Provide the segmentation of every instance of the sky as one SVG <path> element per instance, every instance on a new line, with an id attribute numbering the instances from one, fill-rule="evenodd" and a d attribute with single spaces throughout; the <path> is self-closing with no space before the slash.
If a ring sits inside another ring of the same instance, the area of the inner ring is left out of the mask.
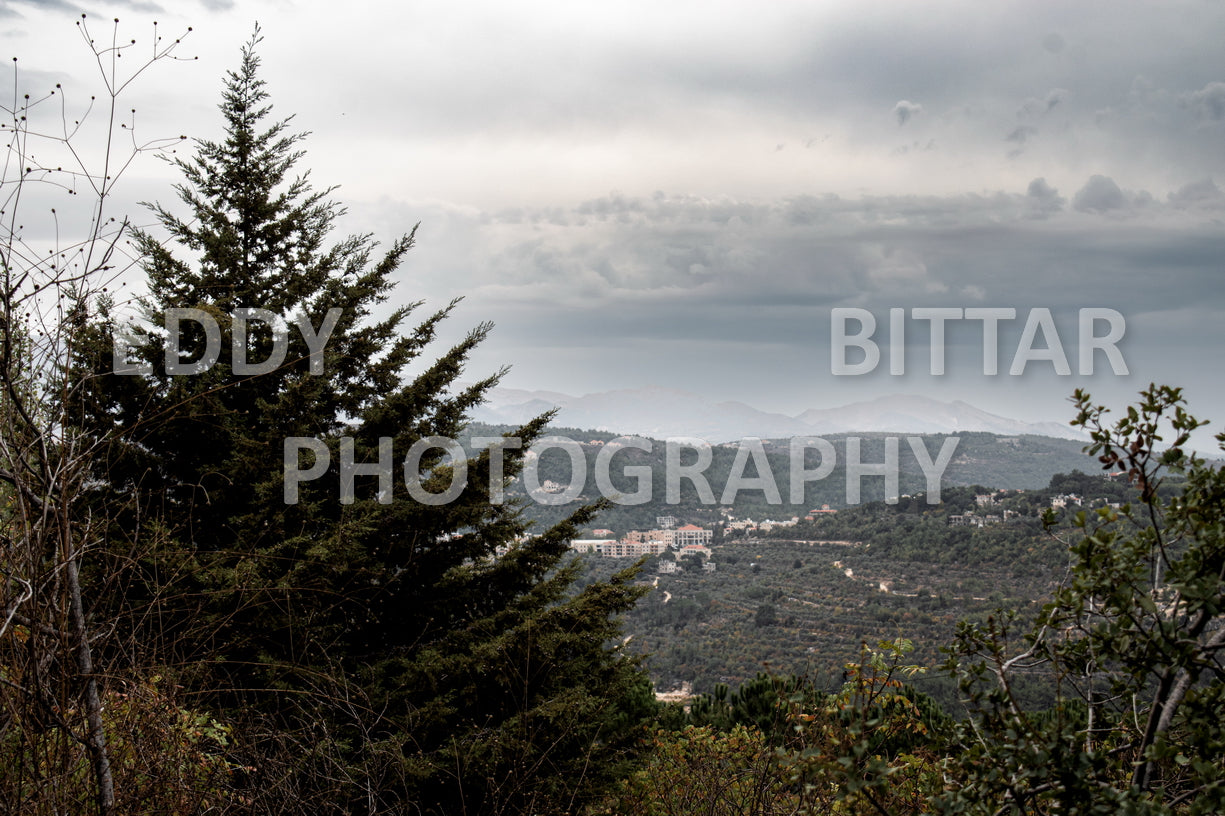
<path id="1" fill-rule="evenodd" d="M 1184 387 L 1192 412 L 1225 427 L 1225 2 L 1021 2 L 348 2 L 241 1 L 85 3 L 0 0 L 0 42 L 18 59 L 19 88 L 63 87 L 72 109 L 99 79 L 75 23 L 82 11 L 95 41 L 110 39 L 115 16 L 131 67 L 151 50 L 154 20 L 165 45 L 192 28 L 169 60 L 152 65 L 123 92 L 142 144 L 158 136 L 218 137 L 221 84 L 258 20 L 264 38 L 258 49 L 275 112 L 309 133 L 301 165 L 349 211 L 338 229 L 390 240 L 419 223 L 416 247 L 398 272 L 397 300 L 439 306 L 462 295 L 445 340 L 489 319 L 496 329 L 468 366 L 472 379 L 511 365 L 505 386 L 575 394 L 663 386 L 790 415 L 893 394 L 924 395 L 1030 421 L 1068 421 L 1075 387 L 1118 410 L 1151 381 Z M 831 350 L 834 308 L 873 314 L 882 362 L 870 373 L 837 376 Z M 966 319 L 945 324 L 944 374 L 932 373 L 929 352 L 931 323 L 913 309 L 1014 309 L 1018 317 L 998 323 L 998 374 L 984 374 L 984 323 Z M 1099 351 L 1092 376 L 1078 370 L 1080 309 L 1112 309 L 1126 324 L 1117 347 L 1129 373 L 1119 375 Z M 149 222 L 135 201 L 173 202 L 174 168 L 142 153 L 125 172 L 116 205 Z M 1018 376 L 1009 372 L 1018 349 L 1048 347 L 1047 330 L 1025 344 L 1022 329 L 1048 309 L 1072 373 L 1060 375 L 1039 351 Z M 905 374 L 890 373 L 890 309 L 904 310 Z"/>

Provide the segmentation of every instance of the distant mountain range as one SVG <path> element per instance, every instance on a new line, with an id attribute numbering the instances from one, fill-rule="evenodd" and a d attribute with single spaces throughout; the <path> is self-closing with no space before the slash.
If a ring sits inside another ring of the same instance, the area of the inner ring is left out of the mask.
<path id="1" fill-rule="evenodd" d="M 744 437 L 781 438 L 796 436 L 880 432 L 936 434 L 984 432 L 1007 436 L 1028 434 L 1080 440 L 1086 437 L 1070 426 L 1052 422 L 1029 423 L 989 413 L 959 400 L 947 403 L 921 396 L 895 395 L 828 409 L 809 409 L 794 417 L 762 411 L 740 402 L 712 402 L 696 394 L 674 389 L 654 387 L 587 394 L 580 397 L 554 392 L 498 388 L 489 393 L 489 401 L 473 410 L 473 420 L 494 424 L 520 424 L 554 407 L 562 409 L 554 424 L 660 438 L 671 436 L 695 436 L 713 443 L 738 440 Z"/>

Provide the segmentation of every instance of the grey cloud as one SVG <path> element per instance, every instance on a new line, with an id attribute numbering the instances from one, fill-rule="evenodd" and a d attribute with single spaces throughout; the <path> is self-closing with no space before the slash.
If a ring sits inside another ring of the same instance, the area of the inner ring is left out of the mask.
<path id="1" fill-rule="evenodd" d="M 1162 316 L 1193 309 L 1205 326 L 1224 326 L 1225 289 L 1219 285 L 1219 259 L 1225 255 L 1225 234 L 1169 201 L 1151 205 L 1160 217 L 1137 222 L 1083 217 L 1064 210 L 1063 197 L 1046 179 L 1034 178 L 1023 193 L 934 196 L 801 196 L 763 201 L 662 194 L 643 197 L 611 195 L 572 206 L 567 218 L 545 207 L 539 219 L 530 206 L 505 213 L 452 213 L 453 235 L 438 235 L 431 212 L 416 212 L 431 236 L 417 251 L 433 252 L 444 238 L 465 254 L 438 280 L 449 288 L 413 289 L 414 295 L 438 299 L 464 292 L 467 313 L 495 319 L 502 358 L 539 368 L 538 377 L 556 376 L 557 359 L 575 359 L 573 376 L 626 367 L 627 375 L 654 381 L 673 363 L 680 377 L 718 378 L 731 371 L 743 387 L 746 377 L 761 375 L 763 390 L 784 371 L 804 372 L 816 383 L 828 357 L 829 311 L 834 305 L 867 308 L 883 321 L 890 308 L 990 306 L 1017 308 L 1019 319 L 1001 327 L 1001 356 L 1016 346 L 1026 311 L 1037 306 L 1055 310 L 1065 342 L 1074 337 L 1076 308 L 1113 307 L 1126 317 L 1130 344 L 1126 357 L 1137 377 L 1199 383 L 1216 347 L 1198 329 L 1158 340 L 1144 328 L 1163 324 Z M 950 372 L 978 371 L 982 353 L 978 329 L 968 324 L 950 328 Z M 1144 368 L 1132 348 L 1172 362 Z"/>
<path id="2" fill-rule="evenodd" d="M 1099 37 L 1100 18 L 1079 6 L 1009 3 L 975 15 L 976 37 L 966 39 L 950 22 L 955 15 L 904 3 L 886 15 L 867 15 L 831 4 L 805 4 L 786 16 L 770 9 L 753 16 L 711 14 L 699 23 L 664 14 L 658 26 L 586 28 L 570 37 L 552 37 L 500 10 L 474 22 L 474 35 L 443 44 L 430 38 L 430 24 L 405 32 L 392 69 L 380 72 L 378 90 L 368 89 L 370 126 L 402 131 L 416 139 L 478 138 L 496 146 L 510 139 L 537 142 L 537 133 L 601 147 L 624 136 L 703 143 L 709 133 L 758 140 L 757 124 L 767 120 L 781 124 L 761 146 L 812 144 L 813 135 L 832 134 L 830 150 L 850 141 L 865 152 L 896 150 L 894 127 L 914 129 L 918 126 L 944 150 L 997 157 L 999 141 L 1021 124 L 1041 127 L 1043 160 L 1074 162 L 1087 153 L 1104 157 L 1098 171 L 1118 176 L 1130 165 L 1191 179 L 1206 172 L 1218 175 L 1220 144 L 1186 126 L 1191 112 L 1179 109 L 1177 92 L 1154 96 L 1130 84 L 1142 72 L 1161 88 L 1202 88 L 1206 77 L 1225 76 L 1225 53 L 1210 34 L 1225 25 L 1225 8 L 1175 1 L 1177 12 L 1132 5 L 1112 23 L 1111 37 Z M 1057 29 L 1059 42 L 1086 44 L 1086 63 L 1076 65 L 1065 46 L 1055 60 L 1041 46 Z M 354 95 L 350 76 L 320 74 L 320 97 Z M 440 63 L 449 65 L 446 82 L 421 83 Z M 1193 25 L 1164 25 L 1170 17 L 1193 13 L 1200 15 Z M 1118 116 L 1095 124 L 1093 110 L 1119 111 Z M 1187 53 L 1188 60 L 1160 60 L 1152 54 Z M 886 110 L 896 125 L 880 127 Z"/>
<path id="3" fill-rule="evenodd" d="M 75 16 L 81 14 L 84 8 L 80 5 L 66 0 L 0 0 L 0 17 L 21 16 L 14 6 L 24 5 L 36 8 L 68 12 Z M 156 3 L 139 0 L 113 0 L 113 5 L 129 9 L 136 12 L 157 13 L 162 13 L 166 10 Z M 104 15 L 108 21 L 113 15 L 108 16 Z"/>
<path id="4" fill-rule="evenodd" d="M 1062 201 L 1062 198 L 1058 196 L 1056 189 L 1051 187 L 1044 178 L 1040 177 L 1032 180 L 1028 186 L 1027 191 L 1028 198 L 1044 201 L 1056 200 Z"/>
<path id="5" fill-rule="evenodd" d="M 1201 119 L 1212 121 L 1225 121 L 1225 82 L 1210 82 L 1199 90 L 1182 95 L 1181 100 L 1188 107 Z"/>
<path id="6" fill-rule="evenodd" d="M 0 16 L 21 16 L 15 7 L 21 5 L 31 6 L 37 8 L 67 11 L 76 14 L 80 14 L 80 7 L 64 0 L 1 0 L 0 5 Z"/>
<path id="7" fill-rule="evenodd" d="M 893 112 L 900 126 L 904 126 L 913 117 L 922 113 L 923 109 L 920 104 L 911 102 L 907 100 L 901 100 L 894 105 Z"/>
<path id="8" fill-rule="evenodd" d="M 452 295 L 458 280 L 475 296 L 484 290 L 496 305 L 519 301 L 584 312 L 584 303 L 618 304 L 667 329 L 669 309 L 734 309 L 751 304 L 769 309 L 798 304 L 882 302 L 900 297 L 912 305 L 949 305 L 950 299 L 1014 303 L 1059 296 L 1092 304 L 1102 291 L 1133 299 L 1139 306 L 1191 296 L 1200 304 L 1208 292 L 1225 293 L 1214 281 L 1225 239 L 1195 212 L 1214 206 L 1215 185 L 1208 181 L 1191 184 L 1159 203 L 1101 176 L 1090 180 L 1074 197 L 1076 211 L 1113 214 L 1144 206 L 1148 215 L 1142 228 L 1133 221 L 1082 218 L 1067 211 L 1066 198 L 1044 178 L 1034 178 L 1023 193 L 904 196 L 801 196 L 763 201 L 662 194 L 645 197 L 612 194 L 564 209 L 555 206 L 497 211 L 412 212 L 430 238 L 421 242 L 431 291 Z M 1166 266 L 1181 282 L 1176 286 L 1155 285 L 1149 274 Z M 1112 277 L 1121 269 L 1133 267 L 1140 277 Z"/>
<path id="9" fill-rule="evenodd" d="M 1117 184 L 1111 178 L 1100 175 L 1093 175 L 1084 186 L 1073 196 L 1073 205 L 1075 209 L 1084 212 L 1103 213 L 1124 208 L 1129 204 L 1127 198 Z"/>
<path id="10" fill-rule="evenodd" d="M 1198 207 L 1216 209 L 1222 208 L 1225 204 L 1225 196 L 1210 177 L 1199 181 L 1188 183 L 1175 192 L 1169 193 L 1168 198 L 1172 206 L 1179 209 L 1186 209 Z"/>
<path id="11" fill-rule="evenodd" d="M 1132 4 L 1108 23 L 1082 5 L 1013 3 L 978 14 L 973 39 L 956 28 L 967 8 L 902 6 L 896 13 L 874 15 L 801 12 L 769 51 L 710 36 L 704 21 L 687 37 L 650 25 L 543 40 L 514 29 L 501 38 L 472 38 L 484 51 L 425 52 L 455 68 L 445 83 L 424 83 L 415 40 L 381 91 L 380 127 L 468 142 L 474 133 L 495 149 L 511 135 L 537 145 L 536 132 L 592 147 L 593 161 L 621 139 L 647 155 L 656 136 L 692 145 L 694 159 L 710 161 L 710 183 L 687 183 L 626 173 L 570 193 L 571 201 L 617 185 L 632 193 L 569 204 L 472 215 L 455 234 L 457 262 L 438 281 L 469 293 L 468 310 L 497 319 L 500 336 L 531 336 L 545 350 L 579 342 L 607 348 L 610 360 L 628 347 L 645 349 L 641 364 L 648 369 L 683 343 L 708 365 L 732 342 L 799 346 L 794 338 L 819 336 L 830 305 L 1063 307 L 1110 306 L 1124 313 L 1139 345 L 1147 341 L 1133 315 L 1193 307 L 1225 315 L 1219 271 L 1225 238 L 1206 216 L 1221 192 L 1209 180 L 1174 189 L 1167 181 L 1223 177 L 1218 124 L 1225 119 L 1225 97 L 1211 79 L 1225 77 L 1225 52 L 1216 41 L 1225 17 L 1222 5 L 1174 0 L 1174 10 Z M 823 133 L 833 136 L 805 156 L 815 173 L 797 172 L 789 190 L 838 190 L 844 194 L 769 198 L 782 185 L 752 184 L 722 174 L 744 142 L 762 154 L 779 144 L 812 146 Z M 855 182 L 826 184 L 819 168 L 849 143 L 862 162 L 896 149 L 909 145 L 899 174 L 863 188 L 920 194 L 847 197 Z M 931 139 L 964 164 L 930 162 L 910 145 Z M 976 195 L 923 195 L 929 189 L 989 189 L 1003 182 L 1011 191 Z M 660 185 L 710 192 L 711 197 L 639 194 Z M 1182 346 L 1164 346 L 1172 358 L 1210 345 L 1182 334 Z M 763 27 L 745 26 L 745 42 L 756 40 L 778 16 L 765 10 Z M 1001 153 L 1024 147 L 1026 158 L 1007 166 Z M 775 378 L 795 378 L 778 366 L 758 365 Z M 1159 203 L 1135 189 L 1161 189 Z M 1144 206 L 1145 218 L 1118 218 Z M 825 368 L 818 351 L 809 370 Z"/>
<path id="12" fill-rule="evenodd" d="M 1057 190 L 1049 185 L 1044 178 L 1035 178 L 1029 184 L 1026 195 L 1027 202 L 1034 217 L 1043 218 L 1062 210 L 1066 199 L 1058 194 Z"/>
<path id="13" fill-rule="evenodd" d="M 1070 94 L 1068 90 L 1061 88 L 1052 88 L 1043 99 L 1032 98 L 1027 99 L 1017 111 L 1017 118 L 1037 118 L 1053 110 L 1067 99 Z"/>
<path id="14" fill-rule="evenodd" d="M 1024 153 L 1026 143 L 1038 134 L 1038 129 L 1032 126 L 1026 125 L 1018 125 L 1005 137 L 1005 141 L 1016 145 L 1016 147 L 1010 150 L 1007 155 L 1011 159 L 1015 159 Z"/>
<path id="15" fill-rule="evenodd" d="M 1037 128 L 1026 125 L 1019 125 L 1005 137 L 1005 141 L 1012 142 L 1019 144 L 1025 144 L 1030 138 L 1038 133 Z"/>
<path id="16" fill-rule="evenodd" d="M 1018 146 L 1008 152 L 1008 158 L 1014 159 L 1022 155 L 1025 145 L 1040 133 L 1037 125 L 1025 123 L 1025 120 L 1034 121 L 1043 120 L 1068 97 L 1069 91 L 1062 88 L 1052 88 L 1043 99 L 1031 98 L 1026 100 L 1017 111 L 1015 116 L 1023 122 L 1013 128 L 1005 137 L 1005 141 Z"/>
<path id="17" fill-rule="evenodd" d="M 1205 239 L 1195 248 L 1171 232 L 1126 238 L 1129 228 L 1102 221 L 1102 227 L 1068 227 L 1060 216 L 1066 200 L 1045 179 L 1036 178 L 1022 195 L 837 198 L 799 197 L 762 204 L 681 196 L 658 196 L 647 200 L 615 195 L 582 205 L 587 220 L 526 241 L 513 241 L 492 250 L 481 278 L 491 287 L 543 285 L 537 296 L 566 306 L 591 297 L 637 309 L 649 324 L 655 315 L 679 307 L 735 309 L 736 304 L 775 308 L 798 304 L 881 302 L 900 297 L 912 303 L 993 298 L 1024 302 L 1058 291 L 1091 302 L 1096 291 L 1115 290 L 1112 274 L 1123 266 L 1175 267 L 1184 280 L 1198 280 L 1180 289 L 1184 294 L 1209 285 L 1213 248 L 1221 250 L 1221 238 Z M 1077 194 L 1077 209 L 1108 212 L 1144 202 L 1143 194 L 1125 193 L 1112 180 L 1099 176 Z M 1147 284 L 1127 284 L 1144 294 L 1138 304 L 1179 296 Z"/>

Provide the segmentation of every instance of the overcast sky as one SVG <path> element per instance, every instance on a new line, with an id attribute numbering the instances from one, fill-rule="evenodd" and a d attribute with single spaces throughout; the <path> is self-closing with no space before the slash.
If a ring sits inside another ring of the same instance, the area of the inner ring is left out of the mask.
<path id="1" fill-rule="evenodd" d="M 95 39 L 109 38 L 117 15 L 121 37 L 147 52 L 154 19 L 169 40 L 194 27 L 177 53 L 194 61 L 157 64 L 130 88 L 140 134 L 217 138 L 220 85 L 257 20 L 265 36 L 259 52 L 276 111 L 311 133 L 303 166 L 349 208 L 342 229 L 389 238 L 419 222 L 418 244 L 400 273 L 399 298 L 438 304 L 463 294 L 451 336 L 485 319 L 497 323 L 493 337 L 472 362 L 473 377 L 511 364 L 507 386 L 570 393 L 665 385 L 789 414 L 897 392 L 960 400 L 1019 419 L 1067 421 L 1070 391 L 1079 386 L 1120 407 L 1151 380 L 1185 386 L 1192 410 L 1225 428 L 1225 10 L 1223 2 L 700 2 L 349 2 L 200 2 L 104 4 L 0 0 L 3 43 L 35 90 L 61 82 L 78 103 L 95 84 L 74 20 L 85 10 Z M 869 376 L 833 376 L 830 355 L 831 309 L 866 308 L 879 319 L 876 338 L 888 346 L 888 309 L 1013 307 L 1019 319 L 1000 324 L 998 376 L 982 374 L 982 323 L 949 324 L 946 374 L 929 373 L 927 322 L 907 321 L 907 374 L 890 376 L 888 354 Z M 1127 322 L 1121 351 L 1131 374 L 1117 377 L 1100 353 L 1092 378 L 1077 374 L 1077 309 L 1115 308 Z M 1030 362 L 1023 377 L 1007 374 L 1027 316 L 1032 308 L 1050 308 L 1074 374 L 1059 377 L 1048 362 Z M 173 201 L 174 172 L 151 157 L 140 157 L 124 179 L 126 200 Z"/>

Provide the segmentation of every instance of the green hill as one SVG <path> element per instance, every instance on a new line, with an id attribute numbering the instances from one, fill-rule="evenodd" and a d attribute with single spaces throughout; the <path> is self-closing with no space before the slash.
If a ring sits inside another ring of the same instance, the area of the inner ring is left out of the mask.
<path id="1" fill-rule="evenodd" d="M 722 508 L 738 518 L 790 519 L 827 504 L 836 510 L 852 505 L 847 475 L 847 439 L 860 438 L 859 462 L 884 463 L 887 437 L 898 439 L 898 493 L 911 496 L 927 492 L 927 483 L 909 440 L 914 435 L 864 434 L 827 437 L 837 460 L 826 477 L 806 482 L 801 500 L 792 503 L 790 493 L 792 456 L 789 440 L 765 440 L 760 444 L 781 500 L 774 504 L 762 489 L 743 489 L 728 497 L 724 494 L 732 469 L 750 479 L 759 475 L 751 457 L 743 467 L 737 466 L 737 445 L 718 445 L 710 449 L 711 463 L 701 472 L 712 490 L 704 501 L 689 479 L 681 479 L 677 502 L 667 501 L 667 450 L 663 440 L 649 440 L 650 450 L 625 447 L 610 455 L 607 444 L 618 437 L 614 433 L 567 428 L 552 428 L 550 434 L 574 442 L 581 451 L 585 475 L 578 497 L 565 505 L 547 506 L 528 499 L 522 479 L 509 486 L 508 495 L 526 501 L 526 515 L 543 523 L 557 521 L 580 503 L 595 501 L 601 494 L 596 476 L 601 450 L 612 487 L 628 497 L 641 489 L 633 469 L 650 468 L 650 501 L 632 506 L 615 505 L 600 515 L 597 524 L 618 532 L 654 527 L 656 516 L 671 515 L 688 522 L 710 525 L 726 515 Z M 940 481 L 941 488 L 980 485 L 1009 489 L 1034 489 L 1046 486 L 1053 475 L 1075 471 L 1097 472 L 1097 461 L 1083 453 L 1081 442 L 1040 436 L 1003 437 L 985 433 L 958 434 L 955 451 Z M 538 463 L 539 484 L 572 485 L 570 454 L 556 447 L 543 452 Z M 859 478 L 860 503 L 885 500 L 886 484 L 880 475 Z M 472 423 L 461 442 L 471 452 L 473 438 L 495 437 L 514 428 Z M 947 435 L 916 436 L 934 460 L 948 439 Z M 810 449 L 805 455 L 805 468 L 816 468 L 819 462 L 818 450 Z M 681 449 L 680 465 L 689 465 L 697 459 L 696 451 Z"/>

